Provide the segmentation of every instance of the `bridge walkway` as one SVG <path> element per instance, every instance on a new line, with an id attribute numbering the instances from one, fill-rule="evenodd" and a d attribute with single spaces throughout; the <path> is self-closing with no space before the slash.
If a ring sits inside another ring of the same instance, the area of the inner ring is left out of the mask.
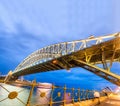
<path id="1" fill-rule="evenodd" d="M 95 106 L 120 106 L 120 95 L 115 95 L 113 96 L 112 96 L 107 99 L 101 103 Z"/>

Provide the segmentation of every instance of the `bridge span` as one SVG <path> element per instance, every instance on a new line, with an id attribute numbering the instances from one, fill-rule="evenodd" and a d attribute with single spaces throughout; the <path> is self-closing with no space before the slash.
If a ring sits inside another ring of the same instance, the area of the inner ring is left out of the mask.
<path id="1" fill-rule="evenodd" d="M 97 37 L 91 36 L 88 38 L 83 40 L 79 40 L 68 42 L 64 42 L 48 46 L 40 49 L 34 52 L 24 59 L 16 68 L 10 75 L 10 78 L 14 80 L 15 79 L 16 79 L 20 76 L 22 76 L 35 73 L 50 71 L 53 71 L 63 69 L 69 70 L 70 68 L 77 67 L 81 67 L 103 78 L 117 85 L 120 85 L 120 76 L 112 72 L 111 69 L 113 62 L 120 62 L 120 33 L 117 33 L 108 35 L 104 36 L 101 36 Z M 117 71 L 119 70 L 114 70 Z"/>
<path id="2" fill-rule="evenodd" d="M 15 100 L 17 100 L 22 104 L 25 106 L 48 106 L 48 105 L 52 106 L 56 105 L 57 106 L 89 106 L 119 106 L 119 95 L 117 95 L 111 91 L 108 92 L 104 91 L 99 92 L 99 91 L 84 90 L 79 88 L 67 88 L 66 84 L 64 87 L 55 86 L 51 83 L 49 89 L 48 86 L 41 83 L 36 83 L 35 79 L 33 82 L 27 81 L 16 80 L 18 77 L 30 74 L 49 71 L 55 71 L 63 69 L 70 70 L 70 68 L 79 67 L 81 67 L 115 84 L 120 86 L 120 75 L 114 73 L 114 72 L 119 70 L 112 71 L 111 68 L 114 67 L 114 62 L 120 62 L 120 33 L 111 34 L 111 35 L 96 37 L 92 36 L 86 39 L 69 42 L 65 42 L 52 45 L 45 47 L 34 52 L 27 57 L 18 65 L 14 71 L 10 71 L 7 76 L 1 76 L 0 81 L 0 89 L 7 92 L 7 95 L 1 95 L 2 99 L 0 99 L 0 104 L 4 104 L 8 100 L 12 100 L 12 102 L 16 103 Z M 4 86 L 6 85 L 1 83 L 5 83 L 17 86 L 22 86 L 27 87 L 28 92 L 29 90 L 27 101 L 23 101 L 23 97 L 20 96 L 21 91 L 24 95 L 26 89 L 20 89 L 20 91 L 15 90 L 13 91 L 10 90 L 10 87 Z M 38 89 L 37 95 L 40 102 L 34 104 L 32 103 L 33 91 L 35 90 Z M 97 99 L 94 95 L 95 92 L 97 92 L 101 95 Z M 48 92 L 45 92 L 47 88 L 51 92 L 48 99 Z M 45 104 L 42 102 L 46 100 Z"/>

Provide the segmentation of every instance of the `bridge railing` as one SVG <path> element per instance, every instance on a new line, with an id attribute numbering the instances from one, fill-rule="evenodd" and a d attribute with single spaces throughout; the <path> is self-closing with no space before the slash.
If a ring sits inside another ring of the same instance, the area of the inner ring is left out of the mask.
<path id="1" fill-rule="evenodd" d="M 1 106 L 8 102 L 11 103 L 17 104 L 21 106 L 54 106 L 63 105 L 71 103 L 79 102 L 91 99 L 95 99 L 94 94 L 95 91 L 91 90 L 86 90 L 78 88 L 68 88 L 66 85 L 62 87 L 61 86 L 49 85 L 44 85 L 46 86 L 37 83 L 34 81 L 32 82 L 9 82 L 9 84 L 15 85 L 14 87 L 10 85 L 5 86 L 5 84 L 0 83 L 0 95 L 1 93 L 0 100 L 0 104 Z M 100 96 L 107 96 L 103 93 L 100 93 Z M 15 89 L 16 86 L 21 86 L 21 85 L 25 87 L 18 87 Z M 3 92 L 7 92 L 6 94 Z M 8 87 L 9 86 L 11 87 Z"/>

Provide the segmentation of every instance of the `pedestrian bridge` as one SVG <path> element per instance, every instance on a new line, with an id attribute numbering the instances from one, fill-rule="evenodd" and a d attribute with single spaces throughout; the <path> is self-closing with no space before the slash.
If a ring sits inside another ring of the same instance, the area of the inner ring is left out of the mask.
<path id="1" fill-rule="evenodd" d="M 111 35 L 101 36 L 97 37 L 91 36 L 88 38 L 83 40 L 79 40 L 68 42 L 64 42 L 48 46 L 40 49 L 34 52 L 24 59 L 16 68 L 10 75 L 11 76 L 10 78 L 14 80 L 15 79 L 16 79 L 20 76 L 22 76 L 35 73 L 50 71 L 54 71 L 63 69 L 70 70 L 70 68 L 77 67 L 81 67 L 103 78 L 117 85 L 120 85 L 120 76 L 116 74 L 111 71 L 111 67 L 113 66 L 113 62 L 120 62 L 120 33 L 116 33 Z M 119 70 L 114 70 L 117 71 Z"/>

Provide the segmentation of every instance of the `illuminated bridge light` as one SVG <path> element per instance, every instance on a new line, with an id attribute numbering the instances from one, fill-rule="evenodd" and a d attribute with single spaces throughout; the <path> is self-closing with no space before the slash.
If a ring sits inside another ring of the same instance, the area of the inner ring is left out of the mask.
<path id="1" fill-rule="evenodd" d="M 57 64 L 59 62 L 57 60 L 53 60 L 52 62 L 53 64 Z"/>

